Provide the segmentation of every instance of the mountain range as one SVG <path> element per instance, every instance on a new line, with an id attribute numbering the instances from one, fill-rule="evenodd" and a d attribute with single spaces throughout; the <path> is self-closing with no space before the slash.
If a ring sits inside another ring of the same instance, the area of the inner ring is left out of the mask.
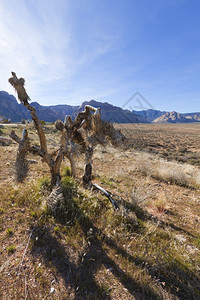
<path id="1" fill-rule="evenodd" d="M 108 121 L 118 123 L 181 123 L 196 122 L 200 122 L 200 112 L 190 113 L 185 113 L 183 114 L 175 112 L 176 111 L 171 112 L 149 109 L 150 110 L 135 111 L 125 110 L 119 107 L 111 105 L 107 102 L 98 102 L 94 100 L 86 101 L 81 104 L 81 106 L 61 105 L 47 106 L 43 106 L 35 102 L 31 102 L 31 105 L 36 109 L 39 119 L 48 122 L 55 122 L 57 119 L 64 120 L 65 115 L 71 115 L 73 120 L 77 114 L 85 108 L 83 107 L 87 104 L 97 107 L 101 108 L 102 119 Z M 21 103 L 19 104 L 14 96 L 9 94 L 4 91 L 0 91 L 0 114 L 1 118 L 11 119 L 12 122 L 19 122 L 23 119 L 31 119 L 30 112 Z"/>

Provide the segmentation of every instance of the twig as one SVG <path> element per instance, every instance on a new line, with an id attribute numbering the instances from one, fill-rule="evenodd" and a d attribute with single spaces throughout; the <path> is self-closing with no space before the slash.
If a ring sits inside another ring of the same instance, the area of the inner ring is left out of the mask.
<path id="1" fill-rule="evenodd" d="M 20 269 L 20 265 L 23 270 L 24 276 L 25 294 L 25 300 L 27 299 L 28 295 L 27 287 L 26 274 L 23 266 L 23 262 L 28 248 L 32 235 L 35 229 L 39 222 L 42 218 L 45 215 L 43 214 L 38 220 L 35 225 L 31 231 L 31 233 L 29 235 L 28 241 L 26 247 L 24 251 L 23 256 L 20 262 L 16 267 L 19 266 Z"/>
<path id="2" fill-rule="evenodd" d="M 26 274 L 23 266 L 24 279 L 25 283 L 24 281 L 25 288 L 24 286 L 25 290 L 25 300 L 27 299 L 28 295 L 27 287 Z"/>
<path id="3" fill-rule="evenodd" d="M 30 240 L 35 229 L 39 222 L 42 218 L 44 215 L 44 213 L 38 220 L 34 227 L 33 228 L 29 236 L 27 244 L 23 254 L 23 256 L 19 264 L 17 264 L 22 266 L 23 264 L 24 259 L 30 242 Z"/>
<path id="4" fill-rule="evenodd" d="M 0 269 L 0 274 L 2 272 L 7 264 L 9 264 L 9 263 L 11 260 L 14 254 L 20 249 L 28 238 L 27 236 L 22 243 L 18 246 L 15 252 L 15 253 L 13 253 L 9 259 L 3 263 Z"/>

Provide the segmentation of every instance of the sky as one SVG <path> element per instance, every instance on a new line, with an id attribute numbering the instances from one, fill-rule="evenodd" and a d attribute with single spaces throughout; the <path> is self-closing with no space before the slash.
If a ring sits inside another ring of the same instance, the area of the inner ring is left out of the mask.
<path id="1" fill-rule="evenodd" d="M 17 76 L 25 78 L 27 91 L 32 101 L 36 101 L 42 105 L 53 105 L 62 104 L 79 105 L 84 101 L 94 100 L 102 102 L 108 102 L 114 105 L 133 110 L 147 109 L 151 108 L 168 111 L 191 112 L 200 111 L 200 0 L 190 0 L 30 0 L 0 0 L 0 89 L 17 96 L 8 81 L 12 71 L 16 72 Z"/>

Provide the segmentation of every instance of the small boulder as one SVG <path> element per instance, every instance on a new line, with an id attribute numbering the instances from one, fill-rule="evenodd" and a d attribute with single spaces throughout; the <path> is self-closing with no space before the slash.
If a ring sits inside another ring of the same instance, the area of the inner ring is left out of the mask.
<path id="1" fill-rule="evenodd" d="M 0 136 L 0 145 L 3 146 L 8 146 L 12 143 L 12 139 L 6 137 Z"/>

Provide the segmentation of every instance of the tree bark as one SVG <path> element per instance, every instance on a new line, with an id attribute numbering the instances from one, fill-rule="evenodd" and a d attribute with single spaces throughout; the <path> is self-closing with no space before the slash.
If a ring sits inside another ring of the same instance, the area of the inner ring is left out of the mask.
<path id="1" fill-rule="evenodd" d="M 85 157 L 85 163 L 84 174 L 82 179 L 83 181 L 83 185 L 86 187 L 92 187 L 92 164 L 93 148 L 89 146 L 88 146 L 86 150 Z"/>
<path id="2" fill-rule="evenodd" d="M 29 164 L 26 158 L 27 153 L 29 152 L 30 146 L 30 141 L 28 137 L 28 133 L 26 129 L 24 129 L 22 135 L 22 139 L 21 139 L 16 135 L 14 131 L 11 132 L 10 137 L 16 141 L 19 145 L 17 156 L 15 164 L 15 172 L 16 178 L 18 182 L 24 182 L 22 181 L 26 178 L 28 171 Z"/>

